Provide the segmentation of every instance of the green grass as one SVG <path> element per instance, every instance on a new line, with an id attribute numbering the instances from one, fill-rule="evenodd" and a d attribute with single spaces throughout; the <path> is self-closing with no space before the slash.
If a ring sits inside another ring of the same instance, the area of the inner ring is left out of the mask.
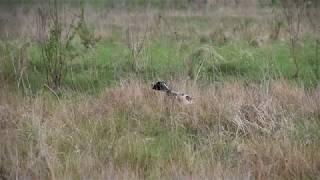
<path id="1" fill-rule="evenodd" d="M 84 49 L 80 44 L 76 44 L 76 48 L 82 49 L 78 56 L 68 63 L 66 75 L 63 81 L 63 87 L 70 88 L 79 91 L 87 91 L 96 92 L 107 85 L 124 78 L 133 77 L 141 78 L 147 80 L 165 79 L 165 80 L 183 77 L 188 78 L 189 61 L 195 49 L 204 46 L 196 42 L 186 44 L 182 47 L 174 40 L 164 38 L 150 41 L 141 54 L 137 59 L 138 65 L 138 72 L 133 72 L 130 65 L 130 50 L 120 41 L 102 41 L 93 49 Z M 295 67 L 290 57 L 290 51 L 288 45 L 283 42 L 276 42 L 267 44 L 259 48 L 251 47 L 247 42 L 241 41 L 230 42 L 221 46 L 216 46 L 210 43 L 206 46 L 212 46 L 224 59 L 224 61 L 214 63 L 214 70 L 210 64 L 205 64 L 200 71 L 200 79 L 212 81 L 218 80 L 221 81 L 236 79 L 259 81 L 270 79 L 277 79 L 282 78 L 298 82 L 306 86 L 315 86 L 318 82 L 317 67 L 314 61 L 315 57 L 312 41 L 307 39 L 304 46 L 299 50 L 299 65 L 301 69 L 300 75 L 298 79 L 292 77 L 295 71 Z M 40 58 L 39 51 L 35 45 L 30 49 L 31 57 L 31 67 L 29 70 L 29 75 L 31 86 L 34 90 L 41 89 L 43 83 L 45 83 L 45 71 Z M 202 59 L 198 59 L 191 65 L 197 67 Z"/>
<path id="2" fill-rule="evenodd" d="M 63 77 L 62 88 L 85 93 L 96 93 L 105 87 L 122 79 L 133 78 L 151 81 L 161 79 L 165 80 L 182 79 L 191 79 L 195 78 L 199 81 L 210 83 L 217 81 L 247 80 L 259 82 L 271 79 L 285 79 L 309 87 L 313 87 L 319 85 L 320 69 L 319 60 L 316 59 L 314 41 L 310 35 L 305 35 L 302 46 L 298 49 L 298 58 L 300 73 L 298 78 L 293 78 L 295 67 L 290 55 L 290 49 L 287 42 L 277 41 L 264 43 L 261 47 L 254 47 L 250 45 L 250 41 L 244 37 L 251 26 L 261 24 L 259 19 L 251 17 L 222 16 L 217 18 L 209 16 L 164 16 L 159 26 L 166 30 L 162 32 L 153 32 L 146 42 L 142 51 L 136 59 L 137 65 L 137 71 L 133 70 L 132 65 L 133 61 L 130 55 L 130 50 L 125 39 L 124 27 L 118 24 L 111 24 L 111 36 L 101 40 L 92 48 L 85 48 L 78 37 L 72 41 L 69 51 L 70 57 L 66 60 L 67 67 Z M 27 73 L 32 92 L 36 93 L 41 90 L 46 82 L 46 71 L 41 56 L 40 48 L 34 42 L 29 49 L 30 60 Z M 240 38 L 232 39 L 222 43 L 214 42 L 215 37 L 208 35 L 218 29 L 217 33 L 229 32 L 235 27 L 239 27 Z M 10 56 L 3 56 L 6 66 L 10 66 Z M 3 72 L 12 72 L 12 68 L 4 68 Z M 221 56 L 223 60 L 217 60 L 214 54 Z M 178 31 L 175 35 L 173 31 Z"/>

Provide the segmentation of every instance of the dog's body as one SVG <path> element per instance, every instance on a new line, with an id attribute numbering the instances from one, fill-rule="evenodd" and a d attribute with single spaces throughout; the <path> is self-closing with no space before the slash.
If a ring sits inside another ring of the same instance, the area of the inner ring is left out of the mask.
<path id="1" fill-rule="evenodd" d="M 163 81 L 159 81 L 154 84 L 153 85 L 152 89 L 155 90 L 166 92 L 167 96 L 176 98 L 178 101 L 184 104 L 192 104 L 193 102 L 193 98 L 190 96 L 186 94 L 171 90 L 167 84 Z"/>

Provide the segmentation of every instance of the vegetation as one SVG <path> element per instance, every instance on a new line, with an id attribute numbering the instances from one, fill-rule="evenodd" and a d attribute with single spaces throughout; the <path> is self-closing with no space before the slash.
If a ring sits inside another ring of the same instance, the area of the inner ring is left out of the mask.
<path id="1" fill-rule="evenodd" d="M 189 1 L 180 6 L 180 1 L 161 1 L 155 0 L 148 2 L 138 0 L 130 1 L 100 1 L 83 3 L 81 8 L 56 1 L 51 5 L 38 7 L 27 3 L 13 3 L 14 10 L 1 9 L 2 17 L 8 18 L 0 21 L 0 179 L 206 179 L 315 179 L 320 176 L 320 86 L 319 37 L 317 0 L 304 3 L 298 20 L 288 18 L 291 8 L 282 1 L 272 1 L 263 3 L 259 1 L 222 1 L 212 6 L 216 1 Z M 185 106 L 151 89 L 150 83 L 159 80 L 165 80 L 176 89 L 180 89 L 196 98 L 194 104 Z M 112 5 L 96 7 L 94 3 L 111 3 Z"/>

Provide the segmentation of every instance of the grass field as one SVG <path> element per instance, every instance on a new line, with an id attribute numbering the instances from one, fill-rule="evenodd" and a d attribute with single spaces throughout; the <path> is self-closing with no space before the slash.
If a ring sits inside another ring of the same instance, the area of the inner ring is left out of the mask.
<path id="1" fill-rule="evenodd" d="M 43 58 L 43 47 L 39 38 L 36 8 L 17 8 L 14 12 L 2 10 L 2 17 L 8 17 L 10 21 L 2 21 L 0 48 L 0 179 L 316 179 L 320 177 L 320 64 L 316 42 L 317 34 L 304 22 L 297 52 L 298 65 L 300 69 L 298 77 L 294 77 L 296 67 L 291 56 L 286 22 L 282 25 L 278 39 L 269 39 L 276 19 L 268 8 L 251 11 L 232 9 L 209 11 L 175 9 L 169 10 L 157 9 L 131 10 L 97 8 L 89 6 L 84 8 L 83 22 L 65 52 L 63 76 L 59 87 L 52 87 L 47 80 L 47 65 Z M 158 80 L 165 80 L 176 89 L 186 92 L 195 98 L 195 104 L 185 106 L 151 89 L 151 83 Z M 73 8 L 62 11 L 63 23 L 68 25 L 80 10 Z M 86 43 L 92 43 L 88 48 Z"/>

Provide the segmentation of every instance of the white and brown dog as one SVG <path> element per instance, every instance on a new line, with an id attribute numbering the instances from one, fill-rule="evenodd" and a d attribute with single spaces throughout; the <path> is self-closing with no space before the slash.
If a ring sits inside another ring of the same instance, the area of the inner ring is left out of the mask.
<path id="1" fill-rule="evenodd" d="M 167 82 L 162 81 L 159 81 L 154 84 L 152 84 L 152 89 L 155 90 L 166 92 L 166 94 L 167 96 L 172 97 L 176 99 L 181 103 L 186 104 L 184 105 L 193 104 L 193 98 L 190 96 L 186 94 L 171 90 L 166 83 Z"/>

